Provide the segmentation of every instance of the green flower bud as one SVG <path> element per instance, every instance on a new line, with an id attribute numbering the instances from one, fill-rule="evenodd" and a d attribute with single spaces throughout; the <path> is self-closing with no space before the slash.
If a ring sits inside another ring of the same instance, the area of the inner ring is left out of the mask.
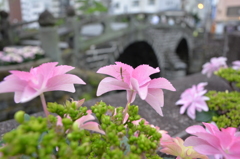
<path id="1" fill-rule="evenodd" d="M 19 111 L 15 113 L 14 118 L 18 123 L 22 124 L 24 121 L 24 116 L 25 112 L 23 111 Z"/>
<path id="2" fill-rule="evenodd" d="M 73 121 L 71 119 L 67 118 L 63 118 L 62 121 L 62 122 L 65 127 L 70 127 L 68 126 L 72 125 Z"/>

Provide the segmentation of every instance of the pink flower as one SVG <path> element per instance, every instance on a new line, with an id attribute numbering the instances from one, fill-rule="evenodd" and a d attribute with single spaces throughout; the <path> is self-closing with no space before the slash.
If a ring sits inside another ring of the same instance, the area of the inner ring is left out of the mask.
<path id="1" fill-rule="evenodd" d="M 232 61 L 233 67 L 232 68 L 236 70 L 240 70 L 240 61 L 234 61 L 233 63 Z"/>
<path id="2" fill-rule="evenodd" d="M 83 116 L 75 121 L 73 124 L 73 127 L 77 129 L 83 129 L 97 132 L 103 134 L 105 134 L 105 132 L 98 127 L 100 127 L 98 123 L 92 121 L 90 120 L 95 120 L 95 117 L 93 115 L 89 114 L 88 114 L 84 116 Z M 60 116 L 57 116 L 57 124 L 55 125 L 59 126 L 63 126 L 62 119 Z M 66 118 L 72 119 L 68 116 Z M 66 133 L 70 131 L 68 130 L 67 130 Z"/>
<path id="3" fill-rule="evenodd" d="M 162 89 L 167 89 L 173 91 L 175 91 L 175 89 L 169 81 L 164 78 L 159 78 L 151 80 L 150 75 L 156 73 L 160 72 L 159 68 L 155 69 L 147 65 L 141 65 L 134 69 L 134 68 L 129 65 L 120 62 L 116 62 L 116 65 L 111 65 L 100 68 L 97 72 L 97 73 L 106 74 L 111 76 L 113 77 L 107 77 L 103 79 L 100 83 L 98 87 L 97 93 L 97 97 L 107 92 L 115 90 L 126 90 L 127 92 L 127 97 L 128 103 L 132 103 L 135 100 L 136 94 L 139 94 L 140 98 L 150 104 L 156 111 L 158 113 L 163 116 L 162 112 L 161 107 L 163 107 L 164 100 L 163 99 L 163 93 Z"/>
<path id="4" fill-rule="evenodd" d="M 103 134 L 105 134 L 105 132 L 99 128 L 101 126 L 97 123 L 90 120 L 95 120 L 95 117 L 93 115 L 89 114 L 85 116 L 83 116 L 75 121 L 73 124 L 73 127 L 77 128 L 82 129 L 93 131 Z"/>
<path id="5" fill-rule="evenodd" d="M 238 133 L 236 133 L 236 128 L 231 127 L 225 128 L 227 129 L 221 128 L 221 132 L 214 124 L 204 123 L 203 123 L 205 126 L 207 130 L 206 130 L 201 126 L 197 125 L 189 127 L 185 130 L 190 134 L 195 135 L 195 136 L 188 137 L 185 142 L 186 147 L 187 146 L 193 146 L 196 151 L 203 154 L 208 155 L 222 155 L 227 159 L 239 159 L 240 153 L 240 137 Z"/>
<path id="6" fill-rule="evenodd" d="M 1 59 L 4 55 L 4 54 L 1 50 L 0 52 L 0 57 Z"/>
<path id="7" fill-rule="evenodd" d="M 183 114 L 186 110 L 187 108 L 187 114 L 190 118 L 195 119 L 196 117 L 196 116 L 195 112 L 197 111 L 201 112 L 202 110 L 207 111 L 208 111 L 208 107 L 205 101 L 208 100 L 209 100 L 209 98 L 205 96 L 202 96 L 208 91 L 204 90 L 204 86 L 208 85 L 206 84 L 208 83 L 200 83 L 196 86 L 197 85 L 194 85 L 190 88 L 186 89 L 181 95 L 181 99 L 176 102 L 176 105 L 183 105 L 180 109 L 180 114 Z"/>
<path id="8" fill-rule="evenodd" d="M 184 143 L 182 139 L 178 137 L 174 138 L 172 138 L 172 141 L 162 142 L 163 149 L 160 150 L 161 152 L 172 155 L 177 156 L 177 158 L 175 159 L 195 159 L 199 158 L 204 159 L 208 159 L 208 157 L 197 152 L 192 148 L 194 147 L 188 146 L 189 147 L 184 146 Z"/>
<path id="9" fill-rule="evenodd" d="M 34 98 L 38 96 L 44 92 L 60 90 L 65 91 L 71 92 L 75 92 L 75 89 L 73 84 L 86 84 L 80 78 L 74 75 L 68 74 L 65 73 L 75 68 L 70 66 L 65 65 L 59 66 L 55 66 L 59 63 L 55 62 L 49 62 L 51 63 L 46 63 L 39 66 L 30 70 L 30 72 L 18 71 L 16 70 L 10 71 L 11 75 L 7 76 L 0 84 L 0 93 L 15 92 L 15 94 L 14 99 L 16 103 L 29 101 Z"/>
<path id="10" fill-rule="evenodd" d="M 211 58 L 210 62 L 208 62 L 205 64 L 203 66 L 202 74 L 207 74 L 207 77 L 210 77 L 212 74 L 213 73 L 216 71 L 217 71 L 221 68 L 225 68 L 227 67 L 226 60 L 227 62 L 227 58 L 225 57 L 217 57 L 219 58 L 214 57 L 212 58 Z"/>

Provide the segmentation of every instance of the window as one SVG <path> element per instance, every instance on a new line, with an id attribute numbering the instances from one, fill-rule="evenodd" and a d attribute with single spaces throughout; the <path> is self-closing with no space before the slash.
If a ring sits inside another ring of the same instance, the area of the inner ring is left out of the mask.
<path id="1" fill-rule="evenodd" d="M 235 17 L 240 16 L 240 6 L 236 6 L 232 7 L 228 7 L 227 10 L 227 16 L 230 17 Z"/>
<path id="2" fill-rule="evenodd" d="M 119 3 L 115 3 L 114 7 L 117 8 L 121 7 L 120 6 Z"/>
<path id="3" fill-rule="evenodd" d="M 155 0 L 148 0 L 148 5 L 155 5 Z"/>
<path id="4" fill-rule="evenodd" d="M 134 0 L 132 3 L 133 8 L 134 7 L 138 7 L 139 5 L 139 0 Z"/>

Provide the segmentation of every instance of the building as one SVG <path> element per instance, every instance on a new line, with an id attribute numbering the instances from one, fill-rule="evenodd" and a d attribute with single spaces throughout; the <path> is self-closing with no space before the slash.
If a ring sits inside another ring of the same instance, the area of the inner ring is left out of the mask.
<path id="1" fill-rule="evenodd" d="M 240 21 L 240 0 L 219 0 L 217 7 L 216 16 L 216 21 L 222 22 L 235 21 Z"/>
<path id="2" fill-rule="evenodd" d="M 7 0 L 0 0 L 0 10 L 3 10 L 8 12 L 9 10 L 9 6 Z"/>
<path id="3" fill-rule="evenodd" d="M 116 14 L 135 13 L 139 13 L 143 12 L 148 13 L 152 13 L 169 10 L 180 10 L 181 8 L 181 1 L 179 0 L 112 0 L 111 4 L 110 13 L 111 14 Z"/>

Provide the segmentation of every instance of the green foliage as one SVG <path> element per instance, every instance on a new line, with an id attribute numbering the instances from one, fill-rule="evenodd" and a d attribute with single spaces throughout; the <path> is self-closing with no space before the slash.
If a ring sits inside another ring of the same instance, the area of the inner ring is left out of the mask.
<path id="1" fill-rule="evenodd" d="M 30 117 L 30 121 L 22 120 L 24 116 L 21 111 L 18 118 L 21 122 L 21 125 L 16 129 L 4 135 L 3 139 L 6 144 L 0 150 L 3 154 L 2 159 L 9 159 L 10 157 L 31 159 L 36 158 L 53 159 L 51 158 L 68 159 L 102 159 L 100 158 L 109 159 L 141 159 L 142 157 L 150 159 L 160 159 L 160 157 L 156 154 L 161 136 L 161 135 L 157 130 L 149 125 L 145 125 L 143 119 L 138 125 L 134 125 L 132 122 L 141 118 L 138 113 L 138 106 L 132 105 L 128 107 L 129 118 L 123 119 L 124 108 L 120 107 L 116 108 L 103 102 L 100 102 L 91 107 L 91 110 L 96 117 L 96 121 L 100 124 L 100 128 L 105 131 L 105 135 L 82 129 L 74 125 L 74 121 L 86 115 L 87 115 L 87 108 L 83 106 L 79 106 L 76 102 L 71 102 L 67 101 L 65 105 L 61 105 L 56 103 L 48 103 L 48 109 L 51 113 L 55 113 L 62 117 L 62 126 L 57 125 L 57 117 L 50 115 L 46 118 L 40 117 Z"/>
<path id="2" fill-rule="evenodd" d="M 219 114 L 219 116 L 215 116 L 212 118 L 214 123 L 215 121 L 219 128 L 233 127 L 237 127 L 236 128 L 240 126 L 240 102 L 239 98 L 240 96 L 240 92 L 222 92 L 210 91 L 205 95 L 207 96 L 211 99 L 208 101 L 207 100 L 207 105 L 208 105 L 210 110 L 215 111 Z"/>
<path id="3" fill-rule="evenodd" d="M 211 110 L 207 112 L 204 111 L 200 112 L 196 111 L 196 119 L 194 120 L 198 121 L 203 122 L 209 122 L 213 120 L 211 119 L 215 116 L 218 116 L 217 112 L 212 110 Z"/>
<path id="4" fill-rule="evenodd" d="M 91 89 L 86 92 L 82 93 L 82 95 L 78 98 L 81 99 L 85 99 L 85 101 L 87 101 L 97 97 L 96 94 L 98 86 L 98 85 L 100 82 L 105 76 L 101 76 L 91 73 L 88 72 L 87 75 L 88 79 L 87 77 L 87 83 L 91 85 Z"/>
<path id="5" fill-rule="evenodd" d="M 55 23 L 55 26 L 60 26 L 64 24 L 64 19 L 57 19 Z"/>
<path id="6" fill-rule="evenodd" d="M 81 5 L 82 6 L 77 9 L 81 10 L 84 14 L 92 14 L 98 12 L 107 12 L 107 9 L 102 3 L 95 0 L 78 0 L 78 1 Z"/>
<path id="7" fill-rule="evenodd" d="M 220 71 L 215 72 L 215 74 L 224 79 L 230 82 L 230 83 L 234 83 L 237 87 L 240 87 L 240 70 L 235 70 L 232 68 L 223 68 L 219 70 Z"/>

